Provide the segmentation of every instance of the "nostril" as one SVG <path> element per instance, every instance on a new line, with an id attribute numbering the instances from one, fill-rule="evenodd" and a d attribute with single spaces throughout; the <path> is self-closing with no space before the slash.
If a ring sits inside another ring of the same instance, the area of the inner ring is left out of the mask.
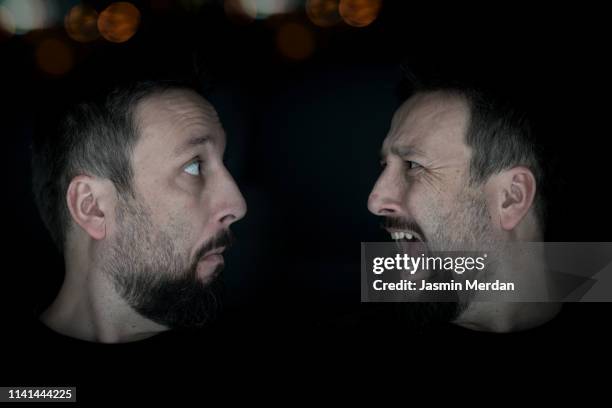
<path id="1" fill-rule="evenodd" d="M 223 216 L 222 216 L 220 220 L 220 221 L 222 224 L 226 224 L 234 222 L 237 218 L 235 215 L 231 214 L 227 214 Z"/>
<path id="2" fill-rule="evenodd" d="M 368 203 L 368 207 L 371 212 L 376 215 L 381 215 L 388 214 L 393 212 L 392 208 L 388 204 L 388 200 L 383 199 L 380 195 L 376 193 L 372 193 L 369 197 Z"/>

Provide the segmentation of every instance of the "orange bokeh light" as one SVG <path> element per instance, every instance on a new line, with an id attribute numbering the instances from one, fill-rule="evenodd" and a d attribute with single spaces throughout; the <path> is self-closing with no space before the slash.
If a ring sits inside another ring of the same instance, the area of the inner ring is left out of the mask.
<path id="1" fill-rule="evenodd" d="M 279 28 L 277 35 L 277 45 L 280 52 L 285 56 L 291 59 L 298 60 L 302 60 L 308 58 L 314 52 L 315 44 L 312 32 L 307 28 L 301 24 L 291 22 L 283 25 Z"/>
<path id="2" fill-rule="evenodd" d="M 64 23 L 67 34 L 76 41 L 81 42 L 89 42 L 98 38 L 100 34 L 97 27 L 98 13 L 91 7 L 79 4 L 73 7 L 65 18 Z"/>
<path id="3" fill-rule="evenodd" d="M 111 42 L 121 43 L 129 40 L 136 32 L 140 22 L 140 12 L 135 6 L 127 2 L 116 2 L 108 6 L 100 15 L 98 19 L 98 30 L 105 39 Z"/>
<path id="4" fill-rule="evenodd" d="M 306 13 L 313 24 L 323 27 L 330 27 L 340 22 L 341 18 L 339 11 L 339 0 L 308 0 L 306 4 Z"/>
<path id="5" fill-rule="evenodd" d="M 355 27 L 364 27 L 372 23 L 377 17 L 381 7 L 381 0 L 340 0 L 339 10 L 340 14 L 346 23 Z"/>
<path id="6" fill-rule="evenodd" d="M 72 69 L 74 65 L 74 58 L 72 49 L 63 41 L 53 38 L 42 40 L 35 50 L 35 57 L 38 67 L 45 72 L 52 75 L 61 75 L 66 73 Z"/>

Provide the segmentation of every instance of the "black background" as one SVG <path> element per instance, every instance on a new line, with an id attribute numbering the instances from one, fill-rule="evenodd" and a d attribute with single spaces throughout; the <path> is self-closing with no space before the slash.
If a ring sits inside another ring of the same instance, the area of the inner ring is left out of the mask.
<path id="1" fill-rule="evenodd" d="M 260 370 L 272 364 L 277 374 L 305 366 L 333 379 L 334 366 L 358 370 L 362 363 L 376 363 L 376 357 L 365 357 L 370 349 L 397 351 L 396 363 L 403 368 L 416 357 L 415 346 L 455 350 L 463 344 L 528 350 L 537 356 L 561 341 L 599 341 L 606 329 L 610 307 L 606 304 L 569 304 L 558 320 L 542 329 L 517 335 L 486 336 L 448 328 L 441 334 L 414 336 L 386 321 L 367 327 L 357 324 L 360 314 L 377 314 L 376 306 L 359 304 L 360 241 L 387 241 L 377 219 L 366 210 L 367 197 L 378 175 L 378 151 L 398 102 L 397 87 L 402 75 L 399 63 L 406 62 L 421 72 L 447 72 L 478 79 L 526 105 L 546 145 L 559 188 L 551 199 L 551 218 L 548 241 L 608 241 L 609 224 L 609 65 L 604 13 L 594 8 L 575 8 L 559 3 L 550 8 L 512 3 L 491 6 L 431 4 L 427 6 L 407 1 L 385 1 L 377 20 L 366 28 L 355 28 L 342 23 L 326 29 L 311 25 L 301 7 L 295 13 L 240 26 L 228 20 L 219 2 L 212 1 L 195 10 L 186 10 L 178 3 L 162 10 L 138 1 L 143 18 L 137 34 L 125 44 L 111 44 L 101 39 L 86 45 L 76 44 L 76 65 L 69 74 L 57 78 L 40 72 L 34 62 L 34 36 L 18 36 L 0 41 L 1 131 L 5 153 L 2 165 L 4 231 L 2 281 L 5 357 L 13 364 L 2 374 L 6 384 L 78 384 L 82 398 L 114 399 L 111 393 L 100 396 L 101 378 L 137 398 L 130 385 L 148 387 L 146 372 L 162 383 L 192 363 L 198 375 L 224 367 L 232 379 L 259 377 Z M 181 76 L 191 70 L 194 54 L 214 80 L 208 98 L 216 106 L 228 136 L 227 164 L 242 190 L 249 207 L 247 216 L 234 227 L 238 242 L 225 261 L 226 311 L 217 323 L 196 334 L 167 333 L 152 341 L 124 346 L 96 346 L 68 342 L 50 343 L 31 334 L 27 326 L 53 298 L 61 282 L 62 264 L 36 213 L 29 188 L 29 142 L 40 107 L 64 103 L 120 78 Z M 274 40 L 279 27 L 286 21 L 297 21 L 311 29 L 317 44 L 313 55 L 300 62 L 280 55 Z M 67 37 L 59 26 L 46 34 Z M 99 11 L 109 2 L 92 2 Z M 163 371 L 158 368 L 169 361 L 173 368 Z M 105 370 L 122 374 L 108 377 Z"/>

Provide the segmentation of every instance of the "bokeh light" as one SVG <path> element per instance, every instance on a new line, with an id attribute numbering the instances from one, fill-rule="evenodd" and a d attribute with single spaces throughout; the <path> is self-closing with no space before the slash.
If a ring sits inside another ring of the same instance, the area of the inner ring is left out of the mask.
<path id="1" fill-rule="evenodd" d="M 73 7 L 66 16 L 64 23 L 67 34 L 76 41 L 81 42 L 89 42 L 94 40 L 100 36 L 97 26 L 98 15 L 94 8 L 80 4 Z"/>
<path id="2" fill-rule="evenodd" d="M 56 23 L 59 17 L 58 3 L 54 2 L 41 0 L 5 0 L 1 5 L 4 10 L 2 19 L 7 21 L 0 23 L 4 27 L 5 23 L 10 28 L 12 27 L 11 31 L 16 34 L 25 34 L 33 30 L 47 28 Z"/>
<path id="3" fill-rule="evenodd" d="M 329 27 L 334 25 L 341 21 L 341 17 L 339 13 L 339 0 L 308 0 L 306 4 L 306 13 L 312 23 L 321 27 Z"/>
<path id="4" fill-rule="evenodd" d="M 71 47 L 62 40 L 54 38 L 44 39 L 36 48 L 35 53 L 35 59 L 38 66 L 45 73 L 53 75 L 61 75 L 66 73 L 72 69 L 74 65 L 74 56 Z"/>
<path id="5" fill-rule="evenodd" d="M 117 2 L 110 5 L 100 13 L 98 20 L 98 29 L 101 35 L 107 40 L 111 42 L 120 43 L 127 41 L 136 33 L 140 22 L 140 12 L 134 5 L 128 2 Z"/>
<path id="6" fill-rule="evenodd" d="M 256 19 L 263 20 L 276 15 L 292 13 L 293 12 L 300 7 L 300 0 L 226 0 L 224 3 L 225 10 L 230 18 L 237 16 L 246 16 L 250 19 Z"/>
<path id="7" fill-rule="evenodd" d="M 256 5 L 258 14 L 256 18 L 262 19 L 266 18 L 272 15 L 289 13 L 295 10 L 299 7 L 299 0 L 255 0 Z"/>
<path id="8" fill-rule="evenodd" d="M 224 8 L 225 12 L 229 19 L 235 23 L 240 24 L 248 23 L 254 20 L 257 16 L 257 8 L 255 0 L 225 0 L 224 4 Z"/>
<path id="9" fill-rule="evenodd" d="M 248 23 L 255 19 L 264 20 L 279 15 L 292 13 L 299 8 L 302 0 L 224 0 L 224 9 L 229 19 L 236 23 Z"/>
<path id="10" fill-rule="evenodd" d="M 0 38 L 5 37 L 10 37 L 16 33 L 16 29 L 14 17 L 11 11 L 7 8 L 3 6 L 0 6 Z"/>
<path id="11" fill-rule="evenodd" d="M 377 17 L 381 7 L 381 0 L 340 0 L 339 11 L 341 16 L 347 24 L 356 27 L 364 27 L 372 23 Z"/>
<path id="12" fill-rule="evenodd" d="M 313 34 L 308 28 L 301 24 L 290 22 L 291 23 L 286 23 L 279 28 L 277 35 L 277 45 L 280 52 L 285 56 L 294 60 L 302 60 L 311 56 L 314 51 L 315 43 Z"/>

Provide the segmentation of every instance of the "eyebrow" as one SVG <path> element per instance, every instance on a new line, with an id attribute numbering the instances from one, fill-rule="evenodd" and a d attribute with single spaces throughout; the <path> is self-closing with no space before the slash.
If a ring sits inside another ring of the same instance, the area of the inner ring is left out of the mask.
<path id="1" fill-rule="evenodd" d="M 427 158 L 427 155 L 421 150 L 412 146 L 404 145 L 394 145 L 389 149 L 389 153 L 403 158 L 409 156 L 418 156 L 422 157 Z M 379 152 L 381 158 L 384 158 L 386 155 L 384 149 Z"/>
<path id="2" fill-rule="evenodd" d="M 178 156 L 196 147 L 209 143 L 211 140 L 211 136 L 205 135 L 207 136 L 198 136 L 189 138 L 188 140 L 181 144 L 174 150 L 174 155 Z"/>

